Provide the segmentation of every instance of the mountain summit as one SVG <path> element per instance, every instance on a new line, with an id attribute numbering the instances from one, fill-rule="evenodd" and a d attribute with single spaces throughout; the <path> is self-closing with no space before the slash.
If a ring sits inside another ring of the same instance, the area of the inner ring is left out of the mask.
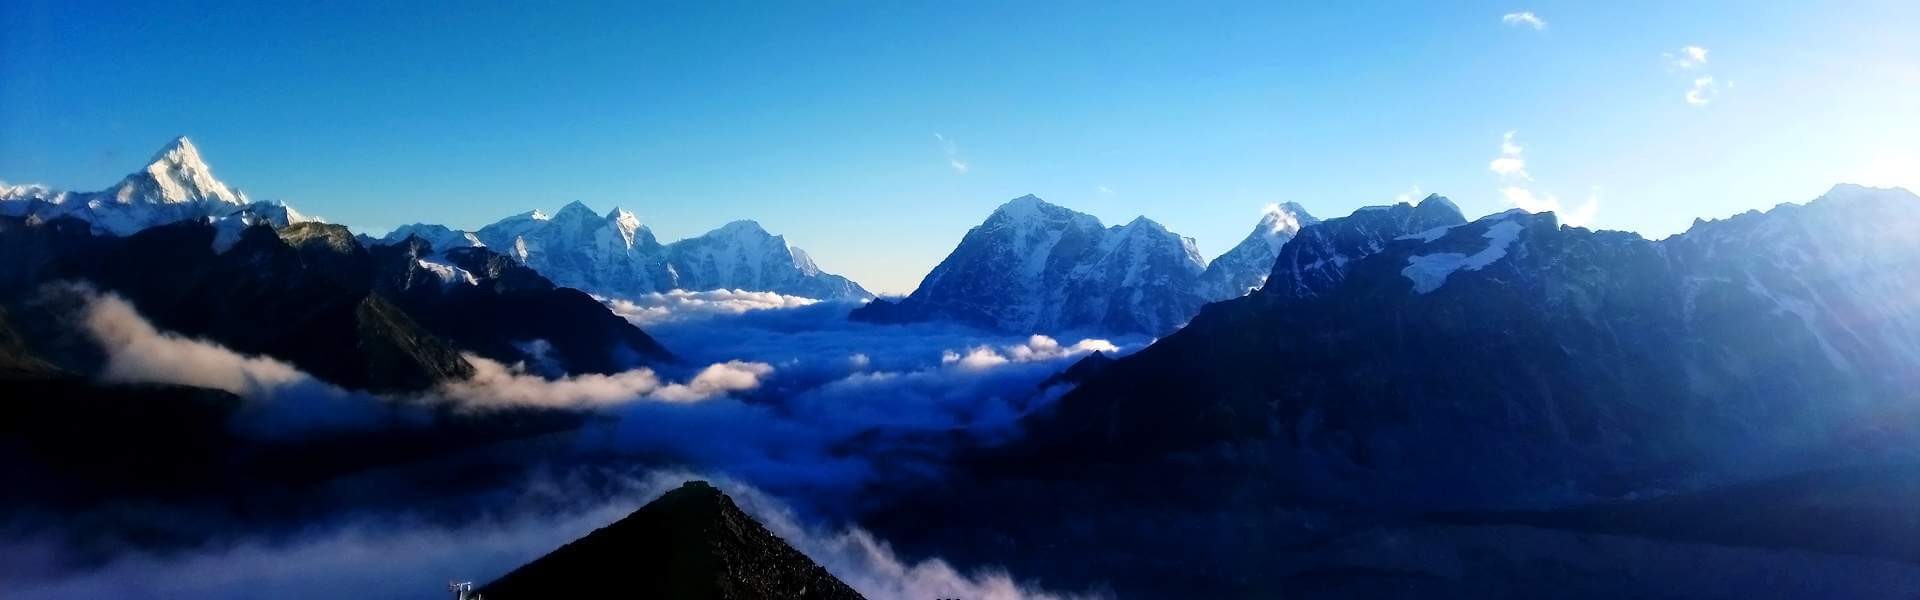
<path id="1" fill-rule="evenodd" d="M 0 186 L 0 216 L 26 217 L 38 223 L 68 216 L 90 223 L 95 231 L 124 237 L 149 227 L 188 220 L 235 220 L 241 227 L 263 220 L 277 227 L 311 220 L 280 202 L 251 202 L 246 194 L 218 180 L 196 146 L 186 137 L 175 138 L 155 153 L 147 165 L 107 189 L 94 192 L 65 192 L 41 186 Z"/>
<path id="2" fill-rule="evenodd" d="M 1271 204 L 1263 212 L 1262 217 L 1250 234 L 1237 245 L 1212 261 L 1198 283 L 1204 293 L 1212 300 L 1222 300 L 1241 296 L 1264 285 L 1281 248 L 1304 228 L 1321 222 L 1297 203 Z"/>
<path id="3" fill-rule="evenodd" d="M 747 515 L 727 495 L 704 481 L 691 481 L 653 501 L 628 516 L 518 568 L 481 589 L 481 596 L 492 599 L 617 597 L 624 598 L 705 598 L 735 600 L 770 599 L 861 599 L 861 595 Z"/>
<path id="4" fill-rule="evenodd" d="M 854 319 L 883 323 L 952 320 L 989 328 L 1026 333 L 1076 330 L 1161 335 L 1180 327 L 1207 302 L 1242 296 L 1266 279 L 1279 248 L 1305 227 L 1319 222 L 1297 204 L 1272 205 L 1246 240 L 1210 264 L 1200 256 L 1192 241 L 1143 216 L 1121 226 L 1104 227 L 1097 218 L 1026 195 L 1001 204 L 982 224 L 967 232 L 956 249 L 922 281 L 913 294 L 897 302 L 876 301 L 854 312 Z"/>
<path id="5" fill-rule="evenodd" d="M 1006 202 L 965 235 L 955 250 L 924 279 L 912 294 L 899 302 L 876 301 L 853 312 L 854 319 L 885 323 L 951 320 L 988 328 L 1029 333 L 1077 330 L 1163 334 L 1180 326 L 1206 300 L 1193 289 L 1205 267 L 1192 242 L 1143 217 L 1123 226 L 1104 227 L 1097 218 L 1026 195 Z"/>

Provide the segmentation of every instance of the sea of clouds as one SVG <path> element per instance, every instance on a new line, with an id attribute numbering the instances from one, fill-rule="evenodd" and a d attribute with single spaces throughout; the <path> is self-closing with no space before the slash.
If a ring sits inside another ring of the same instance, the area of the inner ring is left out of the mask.
<path id="1" fill-rule="evenodd" d="M 227 390 L 247 401 L 233 429 L 254 437 L 282 440 L 315 434 L 410 425 L 408 411 L 542 407 L 587 411 L 594 416 L 556 451 L 539 455 L 541 478 L 473 498 L 475 517 L 457 522 L 418 520 L 345 505 L 294 539 L 227 534 L 202 550 L 161 555 L 128 554 L 92 570 L 24 575 L 35 582 L 25 597 L 95 596 L 114 589 L 120 597 L 414 597 L 452 576 L 484 581 L 627 513 L 693 473 L 720 483 L 757 518 L 871 598 L 1013 598 L 1043 596 L 999 572 L 963 573 L 936 558 L 908 564 L 851 520 L 869 489 L 938 479 L 956 444 L 995 444 L 1018 437 L 1021 416 L 1043 409 L 1065 389 L 1042 382 L 1090 352 L 1125 353 L 1149 340 L 1000 334 L 951 324 L 874 325 L 846 319 L 856 304 L 733 291 L 682 293 L 606 303 L 682 357 L 682 363 L 607 375 L 544 376 L 525 365 L 508 365 L 469 355 L 476 376 L 409 397 L 380 396 L 338 388 L 273 358 L 242 355 L 213 343 L 158 330 L 117 296 L 80 289 L 79 325 L 107 357 L 97 377 L 108 382 L 185 384 Z M 553 480 L 572 480 L 572 472 L 619 472 L 626 485 L 571 493 L 565 509 L 513 510 L 515 492 L 554 488 Z M 56 544 L 43 536 L 0 548 L 0 555 L 30 555 L 34 544 Z"/>

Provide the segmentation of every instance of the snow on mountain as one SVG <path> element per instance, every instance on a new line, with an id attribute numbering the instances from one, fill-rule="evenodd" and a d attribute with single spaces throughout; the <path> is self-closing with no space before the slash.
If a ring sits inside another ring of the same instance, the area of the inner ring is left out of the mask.
<path id="1" fill-rule="evenodd" d="M 763 291 L 817 299 L 871 299 L 872 294 L 846 278 L 821 271 L 804 251 L 787 243 L 784 237 L 770 234 L 754 221 L 741 219 L 699 236 L 675 242 L 666 246 L 672 270 L 678 278 L 676 288 L 708 291 L 717 289 Z"/>
<path id="2" fill-rule="evenodd" d="M 443 225 L 416 223 L 400 226 L 376 241 L 383 243 L 398 243 L 410 237 L 416 237 L 428 243 L 436 253 L 444 252 L 456 248 L 486 246 L 474 233 L 454 230 Z"/>
<path id="3" fill-rule="evenodd" d="M 1264 285 L 1284 244 L 1294 238 L 1302 228 L 1321 222 L 1296 203 L 1289 202 L 1282 204 L 1272 204 L 1265 209 L 1261 220 L 1244 240 L 1209 263 L 1198 284 L 1202 293 L 1211 300 L 1223 300 L 1241 296 Z"/>
<path id="4" fill-rule="evenodd" d="M 1920 381 L 1920 215 L 1920 198 L 1907 191 L 1843 185 L 1810 202 L 1695 223 L 1687 232 L 1655 242 L 1632 233 L 1563 226 L 1551 212 L 1509 211 L 1466 223 L 1452 206 L 1437 200 L 1370 209 L 1307 228 L 1285 246 L 1268 283 L 1259 294 L 1209 305 L 1185 327 L 1085 381 L 1027 430 L 1037 449 L 1071 448 L 1072 456 L 1116 457 L 1215 447 L 1221 443 L 1287 444 L 1288 450 L 1270 470 L 1306 492 L 1347 499 L 1508 502 L 1521 493 L 1562 500 L 1769 474 L 1876 449 L 1912 427 L 1904 409 Z M 1329 464 L 1368 473 L 1363 477 L 1322 479 Z"/>
<path id="5" fill-rule="evenodd" d="M 237 217 L 228 227 L 242 226 L 249 222 L 267 222 L 277 226 L 311 220 L 279 202 L 251 202 L 244 193 L 219 181 L 189 139 L 179 136 L 156 153 L 146 166 L 110 188 L 94 192 L 68 192 L 37 185 L 11 186 L 0 183 L 0 215 L 30 218 L 39 222 L 67 216 L 89 222 L 97 232 L 124 236 L 152 226 L 186 220 L 205 219 L 219 221 Z"/>
<path id="6" fill-rule="evenodd" d="M 1195 287 L 1206 267 L 1191 241 L 1144 217 L 1123 226 L 1105 227 L 1095 217 L 1051 204 L 1030 195 L 1008 201 L 967 234 L 953 252 L 925 278 L 913 294 L 898 302 L 876 301 L 856 311 L 853 318 L 877 322 L 905 322 L 946 319 L 1007 331 L 1050 332 L 1077 330 L 1163 334 L 1180 326 L 1208 300 Z"/>
<path id="7" fill-rule="evenodd" d="M 1465 223 L 1465 218 L 1450 200 L 1436 194 L 1429 196 L 1416 205 L 1402 203 L 1386 206 L 1363 207 L 1346 217 L 1331 219 L 1303 229 L 1280 249 L 1261 293 L 1289 298 L 1314 296 L 1344 281 L 1349 263 L 1379 252 L 1394 240 Z"/>
<path id="8" fill-rule="evenodd" d="M 787 243 L 784 237 L 770 234 L 754 221 L 737 221 L 700 236 L 662 245 L 634 213 L 617 208 L 601 216 L 577 200 L 551 215 L 535 210 L 509 217 L 470 233 L 435 225 L 418 224 L 402 227 L 382 238 L 383 243 L 395 243 L 416 235 L 441 252 L 454 247 L 487 246 L 529 266 L 558 284 L 606 297 L 629 299 L 677 290 L 739 290 L 771 292 L 816 299 L 867 299 L 873 295 L 846 278 L 822 271 L 804 251 Z"/>
<path id="9" fill-rule="evenodd" d="M 550 216 L 537 211 L 516 215 L 480 229 L 475 235 L 482 243 L 534 269 L 560 285 L 612 297 L 631 297 L 675 288 L 676 278 L 669 267 L 665 249 L 648 229 L 625 211 L 616 209 L 604 216 L 596 214 L 582 202 L 574 201 Z"/>

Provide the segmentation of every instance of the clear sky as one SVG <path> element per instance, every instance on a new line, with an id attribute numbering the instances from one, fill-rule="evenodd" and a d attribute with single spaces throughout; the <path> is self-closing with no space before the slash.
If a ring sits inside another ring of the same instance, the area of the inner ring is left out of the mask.
<path id="1" fill-rule="evenodd" d="M 1210 257 L 1246 236 L 1266 203 L 1295 200 L 1323 218 L 1419 191 L 1448 194 L 1471 216 L 1556 200 L 1594 225 L 1658 237 L 1681 231 L 1693 220 L 1813 198 L 1837 181 L 1920 187 L 1920 2 L 1408 2 L 1400 3 L 1048 2 L 631 2 L 507 8 L 488 3 L 362 2 L 306 3 L 4 0 L 0 18 L 0 180 L 86 190 L 109 186 L 175 135 L 190 135 L 225 182 L 367 232 L 420 220 L 470 228 L 534 207 L 551 211 L 571 200 L 636 211 L 664 241 L 694 235 L 737 218 L 752 218 L 810 251 L 821 265 L 883 292 L 906 292 L 997 204 L 1028 192 L 1120 224 L 1142 213 L 1188 236 Z"/>

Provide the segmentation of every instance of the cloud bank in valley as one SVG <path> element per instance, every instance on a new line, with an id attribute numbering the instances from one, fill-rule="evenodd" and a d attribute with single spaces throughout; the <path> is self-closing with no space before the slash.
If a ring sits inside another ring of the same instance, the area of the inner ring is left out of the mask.
<path id="1" fill-rule="evenodd" d="M 721 290 L 699 291 L 672 290 L 668 292 L 647 294 L 631 300 L 596 297 L 615 313 L 644 328 L 666 322 L 724 315 L 737 315 L 750 311 L 800 307 L 816 304 L 819 300 L 770 292 L 759 292 L 739 290 Z"/>
<path id="2" fill-rule="evenodd" d="M 664 381 L 654 370 L 642 368 L 609 375 L 589 374 L 548 378 L 529 372 L 525 365 L 507 365 L 471 354 L 462 355 L 475 368 L 475 376 L 414 396 L 381 396 L 341 389 L 272 357 L 243 355 L 215 343 L 161 331 L 140 316 L 132 304 L 117 295 L 75 286 L 67 292 L 80 301 L 79 326 L 104 352 L 106 360 L 97 377 L 109 383 L 163 383 L 220 389 L 250 400 L 240 424 L 245 432 L 272 436 L 382 427 L 411 410 L 442 403 L 472 410 L 519 407 L 594 408 L 638 401 L 695 402 L 755 388 L 774 368 L 764 363 L 729 361 L 708 365 L 683 382 Z"/>
<path id="3" fill-rule="evenodd" d="M 361 516 L 311 530 L 293 542 L 249 538 L 202 551 L 164 555 L 140 553 L 124 555 L 88 573 L 55 579 L 32 579 L 13 574 L 8 597 L 25 600 L 63 598 L 119 598 L 133 600 L 171 598 L 344 598 L 391 599 L 431 597 L 441 592 L 448 579 L 469 580 L 482 584 L 589 532 L 617 520 L 686 481 L 705 478 L 721 488 L 749 515 L 864 595 L 877 600 L 949 597 L 998 600 L 1051 599 L 1064 596 L 1028 587 L 1001 571 L 964 572 L 936 558 L 913 563 L 896 555 L 886 542 L 857 527 L 825 528 L 806 526 L 784 502 L 739 481 L 681 471 L 659 471 L 617 477 L 611 486 L 586 487 L 571 481 L 546 481 L 530 485 L 505 508 L 465 524 L 450 526 L 406 515 Z M 0 557 L 27 556 L 47 550 L 33 542 L 0 543 Z"/>
<path id="4" fill-rule="evenodd" d="M 787 297 L 733 293 L 683 294 L 653 310 L 625 311 L 695 367 L 555 377 L 469 355 L 476 376 L 410 397 L 384 397 L 340 389 L 273 358 L 242 355 L 210 342 L 157 330 L 120 297 L 88 291 L 81 306 L 82 329 L 107 355 L 100 377 L 106 381 L 175 383 L 219 388 L 247 398 L 248 421 L 235 428 L 260 436 L 287 437 L 313 432 L 417 425 L 437 402 L 478 411 L 509 406 L 588 410 L 594 417 L 547 453 L 514 458 L 527 473 L 572 474 L 643 468 L 691 469 L 723 482 L 770 527 L 871 597 L 1033 598 L 1005 574 L 965 574 L 937 560 L 909 563 L 852 523 L 879 492 L 937 482 L 958 444 L 994 444 L 1018 435 L 1020 418 L 1059 395 L 1039 385 L 1073 360 L 1094 351 L 1125 352 L 1147 341 L 1013 336 L 953 325 L 886 326 L 851 322 L 845 316 L 857 304 L 797 301 Z M 330 524 L 289 544 L 262 539 L 240 526 L 196 525 L 216 550 L 166 557 L 132 554 L 116 557 L 98 571 L 31 574 L 41 587 L 24 597 L 62 597 L 146 584 L 147 597 L 413 597 L 434 591 L 445 578 L 495 575 L 640 506 L 633 498 L 659 494 L 657 481 L 589 506 L 569 504 L 567 510 L 499 511 L 499 494 L 537 484 L 508 481 L 488 492 L 433 490 L 419 492 L 484 515 L 431 524 L 373 520 L 353 505 L 322 510 Z M 840 523 L 817 531 L 803 523 Z"/>

